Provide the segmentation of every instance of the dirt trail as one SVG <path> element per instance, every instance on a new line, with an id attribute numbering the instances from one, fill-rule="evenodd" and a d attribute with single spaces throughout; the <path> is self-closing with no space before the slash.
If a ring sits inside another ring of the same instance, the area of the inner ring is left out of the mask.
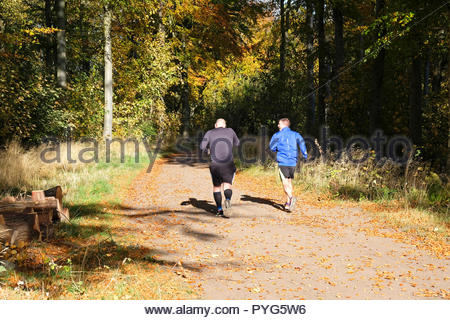
<path id="1" fill-rule="evenodd" d="M 181 163 L 182 158 L 175 158 L 155 166 L 151 174 L 142 174 L 134 182 L 130 196 L 124 203 L 123 213 L 127 223 L 131 223 L 142 236 L 140 244 L 153 248 L 152 261 L 172 267 L 177 273 L 199 288 L 203 299 L 414 299 L 422 299 L 426 296 L 446 297 L 450 289 L 449 260 L 439 259 L 411 245 L 402 243 L 389 238 L 368 235 L 360 230 L 370 230 L 373 226 L 361 209 L 340 207 L 323 210 L 304 205 L 300 196 L 296 210 L 289 214 L 281 211 L 274 200 L 247 190 L 233 189 L 233 214 L 229 219 L 215 218 L 210 175 L 206 165 L 195 163 Z"/>

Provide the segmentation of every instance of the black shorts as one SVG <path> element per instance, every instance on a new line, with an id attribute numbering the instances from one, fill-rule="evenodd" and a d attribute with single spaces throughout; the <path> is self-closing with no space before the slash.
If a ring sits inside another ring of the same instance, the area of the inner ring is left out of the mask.
<path id="1" fill-rule="evenodd" d="M 221 186 L 222 183 L 227 183 L 232 184 L 235 176 L 236 168 L 234 162 L 231 162 L 227 163 L 211 163 L 210 166 L 210 170 L 213 183 L 214 186 L 217 187 Z"/>
<path id="2" fill-rule="evenodd" d="M 284 181 L 286 179 L 293 179 L 295 174 L 296 166 L 279 166 L 279 173 L 282 181 Z"/>

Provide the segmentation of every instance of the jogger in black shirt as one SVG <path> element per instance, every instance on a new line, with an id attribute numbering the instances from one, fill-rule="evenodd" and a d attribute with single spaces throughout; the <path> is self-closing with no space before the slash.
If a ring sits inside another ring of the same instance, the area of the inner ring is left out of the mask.
<path id="1" fill-rule="evenodd" d="M 215 125 L 215 129 L 209 130 L 205 135 L 201 143 L 200 147 L 203 152 L 209 149 L 211 159 L 210 166 L 210 170 L 213 183 L 213 194 L 217 207 L 217 216 L 224 216 L 222 205 L 222 197 L 221 190 L 223 185 L 225 200 L 225 207 L 227 210 L 231 209 L 232 185 L 236 169 L 233 159 L 233 147 L 238 146 L 240 142 L 232 128 L 226 128 L 226 123 L 224 119 L 218 119 Z"/>

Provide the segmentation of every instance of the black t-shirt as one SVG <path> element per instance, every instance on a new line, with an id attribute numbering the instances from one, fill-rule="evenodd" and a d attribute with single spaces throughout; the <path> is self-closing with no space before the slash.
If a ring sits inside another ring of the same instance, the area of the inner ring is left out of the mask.
<path id="1" fill-rule="evenodd" d="M 200 147 L 202 151 L 206 151 L 209 147 L 210 150 L 211 162 L 220 164 L 221 163 L 228 163 L 233 161 L 233 147 L 238 146 L 240 142 L 233 129 L 229 128 L 224 128 L 220 127 L 208 131 L 203 138 Z"/>

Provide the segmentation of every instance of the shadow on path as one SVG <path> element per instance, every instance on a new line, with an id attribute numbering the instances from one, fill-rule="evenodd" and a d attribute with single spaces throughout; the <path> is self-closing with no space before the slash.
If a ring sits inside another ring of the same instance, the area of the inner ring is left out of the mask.
<path id="1" fill-rule="evenodd" d="M 285 211 L 284 207 L 282 205 L 271 200 L 266 198 L 255 197 L 247 195 L 242 195 L 241 197 L 241 201 L 245 201 L 252 202 L 265 205 L 269 205 L 279 210 Z"/>
<path id="2" fill-rule="evenodd" d="M 185 206 L 190 204 L 191 205 L 194 207 L 201 209 L 209 213 L 214 214 L 216 213 L 216 206 L 209 203 L 209 201 L 205 200 L 199 200 L 195 198 L 189 198 L 189 201 L 185 201 L 181 202 L 181 205 Z"/>
<path id="3" fill-rule="evenodd" d="M 221 238 L 221 237 L 217 235 L 212 233 L 208 233 L 194 230 L 190 228 L 186 227 L 182 230 L 184 234 L 195 238 L 202 241 L 209 241 Z"/>

